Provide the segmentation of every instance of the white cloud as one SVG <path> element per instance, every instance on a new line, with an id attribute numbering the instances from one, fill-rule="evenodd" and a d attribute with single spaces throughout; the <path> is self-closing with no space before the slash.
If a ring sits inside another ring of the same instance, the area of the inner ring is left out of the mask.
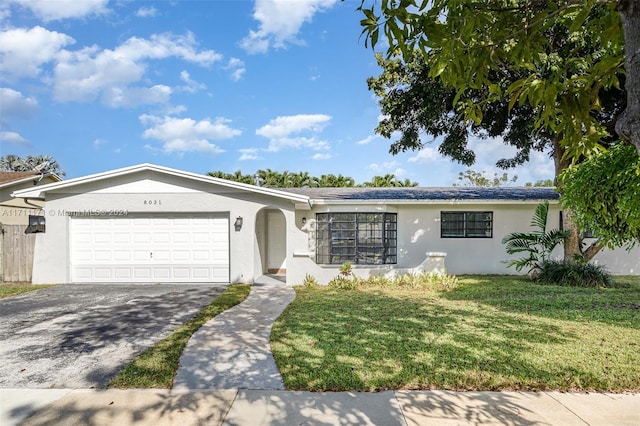
<path id="1" fill-rule="evenodd" d="M 530 161 L 513 169 L 504 170 L 496 167 L 496 162 L 500 159 L 513 157 L 517 151 L 515 147 L 505 144 L 501 137 L 483 139 L 472 137 L 469 141 L 469 148 L 473 150 L 476 154 L 476 163 L 469 168 L 484 173 L 492 178 L 495 173 L 499 176 L 506 172 L 511 178 L 517 175 L 518 179 L 514 185 L 523 185 L 527 182 L 535 182 L 536 180 L 551 179 L 554 177 L 554 167 L 553 160 L 549 157 L 547 153 L 536 152 L 532 152 L 530 156 Z"/>
<path id="2" fill-rule="evenodd" d="M 149 17 L 153 17 L 157 16 L 158 12 L 156 8 L 152 6 L 148 6 L 150 7 L 140 7 L 136 13 L 136 16 L 144 18 Z"/>
<path id="3" fill-rule="evenodd" d="M 232 57 L 228 62 L 225 68 L 226 69 L 231 71 L 231 79 L 234 81 L 239 81 L 243 77 L 246 70 L 244 66 L 244 62 L 237 58 Z"/>
<path id="4" fill-rule="evenodd" d="M 55 70 L 55 79 L 54 96 L 57 101 L 90 101 L 96 99 L 100 94 L 104 94 L 103 101 L 112 106 L 123 104 L 110 102 L 114 95 L 109 91 L 126 92 L 129 85 L 142 80 L 147 68 L 147 61 L 174 57 L 203 66 L 207 66 L 221 59 L 221 55 L 211 50 L 198 51 L 195 40 L 191 32 L 183 36 L 168 34 L 153 35 L 148 39 L 132 37 L 113 50 L 108 49 L 100 50 L 97 46 L 87 47 L 74 52 L 65 51 L 60 54 Z M 143 103 L 154 102 L 166 102 L 166 97 L 158 95 L 166 94 L 165 86 L 158 85 L 150 88 L 136 88 L 146 90 L 146 95 Z M 125 95 L 123 99 L 132 99 Z"/>
<path id="5" fill-rule="evenodd" d="M 256 130 L 256 134 L 270 139 L 268 150 L 272 152 L 276 152 L 288 148 L 309 148 L 315 150 L 324 150 L 329 148 L 328 142 L 318 139 L 315 135 L 323 130 L 325 126 L 330 122 L 332 116 L 321 114 L 301 114 L 292 116 L 281 116 L 272 120 L 266 125 Z M 311 136 L 305 136 L 304 133 L 305 133 Z"/>
<path id="6" fill-rule="evenodd" d="M 329 143 L 326 141 L 318 139 L 314 137 L 301 137 L 274 138 L 270 140 L 269 144 L 268 151 L 275 152 L 290 148 L 293 149 L 308 148 L 314 150 L 325 150 L 329 149 Z"/>
<path id="7" fill-rule="evenodd" d="M 327 160 L 332 158 L 333 157 L 331 154 L 325 153 L 318 153 L 312 156 L 314 157 L 311 157 L 315 160 Z"/>
<path id="8" fill-rule="evenodd" d="M 163 142 L 163 150 L 166 154 L 175 152 L 182 155 L 185 152 L 198 152 L 213 155 L 219 154 L 225 152 L 225 150 L 212 143 L 205 139 L 196 140 L 196 139 L 187 140 L 178 138 Z"/>
<path id="9" fill-rule="evenodd" d="M 255 148 L 247 148 L 245 149 L 240 149 L 238 150 L 241 154 L 240 158 L 239 156 L 239 161 L 256 160 L 260 158 L 257 154 L 259 149 Z"/>
<path id="10" fill-rule="evenodd" d="M 26 146 L 30 145 L 29 141 L 24 138 L 19 134 L 15 132 L 4 131 L 0 131 L 0 142 L 4 143 L 8 143 L 16 145 L 21 145 Z"/>
<path id="11" fill-rule="evenodd" d="M 356 142 L 358 144 L 363 145 L 368 144 L 379 138 L 379 136 L 375 135 L 370 135 L 366 137 L 366 138 Z"/>
<path id="12" fill-rule="evenodd" d="M 256 134 L 270 138 L 286 137 L 292 134 L 303 131 L 320 132 L 328 123 L 331 119 L 331 116 L 323 114 L 300 114 L 292 116 L 280 116 L 272 120 L 266 125 L 256 130 Z"/>
<path id="13" fill-rule="evenodd" d="M 168 116 L 173 115 L 177 115 L 182 114 L 182 113 L 187 111 L 187 107 L 183 105 L 176 105 L 174 106 L 169 106 L 165 109 L 163 110 L 163 114 Z"/>
<path id="14" fill-rule="evenodd" d="M 125 107 L 133 107 L 141 105 L 156 104 L 168 104 L 172 91 L 168 86 L 160 85 L 156 85 L 151 87 L 123 87 L 125 88 L 115 87 L 109 88 L 104 91 L 101 100 L 107 106 L 114 108 Z"/>
<path id="15" fill-rule="evenodd" d="M 194 93 L 200 90 L 206 89 L 206 85 L 202 83 L 197 82 L 191 79 L 190 74 L 184 69 L 180 74 L 180 79 L 187 84 L 185 86 L 181 86 L 180 89 L 181 90 L 188 93 Z"/>
<path id="16" fill-rule="evenodd" d="M 246 70 L 245 68 L 241 68 L 239 69 L 233 70 L 230 76 L 233 81 L 238 81 L 242 79 Z"/>
<path id="17" fill-rule="evenodd" d="M 296 37 L 305 22 L 311 22 L 313 17 L 316 13 L 325 11 L 333 7 L 337 0 L 297 0 L 294 5 L 290 0 L 256 0 L 253 17 L 260 23 L 258 30 L 250 30 L 249 35 L 240 41 L 240 46 L 249 53 L 264 53 L 272 47 L 277 48 L 285 47 L 287 43 L 303 43 Z"/>
<path id="18" fill-rule="evenodd" d="M 216 118 L 213 122 L 208 119 L 197 121 L 190 118 L 162 117 L 147 115 L 141 115 L 139 120 L 146 126 L 151 126 L 143 132 L 144 139 L 156 139 L 162 141 L 162 149 L 164 153 L 200 152 L 210 154 L 217 154 L 225 151 L 216 145 L 209 140 L 217 140 L 228 139 L 241 134 L 241 131 L 229 126 L 230 120 L 222 118 Z"/>
<path id="19" fill-rule="evenodd" d="M 16 4 L 29 9 L 37 17 L 45 22 L 73 18 L 78 19 L 90 16 L 103 14 L 108 12 L 107 5 L 110 0 L 6 0 L 11 4 Z"/>
<path id="20" fill-rule="evenodd" d="M 103 145 L 107 143 L 107 141 L 102 139 L 96 139 L 93 141 L 93 145 L 95 149 L 97 149 L 101 147 Z"/>
<path id="21" fill-rule="evenodd" d="M 9 116 L 21 118 L 28 118 L 34 115 L 38 108 L 38 103 L 36 99 L 29 97 L 25 97 L 21 92 L 8 88 L 0 88 L 0 119 Z"/>
<path id="22" fill-rule="evenodd" d="M 367 167 L 371 170 L 375 172 L 388 172 L 394 169 L 400 170 L 400 171 L 404 173 L 404 170 L 398 168 L 399 164 L 398 162 L 394 160 L 394 161 L 383 162 L 382 164 L 374 163 L 371 164 Z"/>
<path id="23" fill-rule="evenodd" d="M 428 147 L 421 150 L 414 156 L 409 158 L 407 162 L 413 163 L 428 164 L 442 159 L 441 155 L 436 151 L 438 150 Z"/>
<path id="24" fill-rule="evenodd" d="M 7 74 L 22 77 L 35 77 L 40 74 L 42 65 L 56 59 L 64 46 L 74 44 L 76 40 L 66 35 L 37 26 L 30 29 L 18 28 L 0 32 L 0 68 Z"/>

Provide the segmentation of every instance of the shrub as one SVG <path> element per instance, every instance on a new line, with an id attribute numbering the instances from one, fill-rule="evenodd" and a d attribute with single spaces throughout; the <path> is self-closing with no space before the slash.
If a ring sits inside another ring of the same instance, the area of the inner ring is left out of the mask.
<path id="1" fill-rule="evenodd" d="M 319 284 L 316 278 L 310 274 L 306 274 L 304 279 L 302 283 L 303 286 L 308 288 L 317 287 Z"/>
<path id="2" fill-rule="evenodd" d="M 417 288 L 429 289 L 438 291 L 454 289 L 458 283 L 457 277 L 450 275 L 433 272 L 425 272 L 420 274 L 404 274 L 398 275 L 392 278 L 380 276 L 371 276 L 367 278 L 362 278 L 352 275 L 341 274 L 332 279 L 328 284 L 330 288 L 345 290 L 354 290 L 359 288 L 392 287 Z"/>
<path id="3" fill-rule="evenodd" d="M 352 264 L 349 262 L 345 262 L 341 265 L 340 270 L 340 274 L 345 277 L 348 277 L 352 275 Z"/>
<path id="4" fill-rule="evenodd" d="M 354 290 L 358 288 L 360 284 L 361 279 L 354 277 L 350 277 L 342 274 L 337 276 L 330 281 L 329 280 L 328 286 L 333 289 L 346 290 Z"/>
<path id="5" fill-rule="evenodd" d="M 524 258 L 509 261 L 508 267 L 514 266 L 517 271 L 528 268 L 528 272 L 532 278 L 536 276 L 542 264 L 550 258 L 551 254 L 555 247 L 564 242 L 564 238 L 568 235 L 568 231 L 561 231 L 556 229 L 550 230 L 546 230 L 549 207 L 548 200 L 537 206 L 530 226 L 535 229 L 529 233 L 515 232 L 504 237 L 502 241 L 508 254 L 513 254 L 526 253 Z"/>
<path id="6" fill-rule="evenodd" d="M 572 264 L 559 261 L 550 260 L 545 262 L 541 266 L 540 271 L 536 279 L 536 281 L 546 284 L 551 284 L 580 287 L 610 287 L 614 284 L 611 276 L 603 266 L 590 263 L 584 264 Z"/>

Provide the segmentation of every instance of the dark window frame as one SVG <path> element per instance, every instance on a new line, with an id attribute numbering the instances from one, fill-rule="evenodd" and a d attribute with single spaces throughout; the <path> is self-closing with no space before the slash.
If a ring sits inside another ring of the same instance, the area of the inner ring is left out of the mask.
<path id="1" fill-rule="evenodd" d="M 329 212 L 316 214 L 316 264 L 337 265 L 349 262 L 355 265 L 380 265 L 397 264 L 397 213 L 363 212 Z"/>
<path id="2" fill-rule="evenodd" d="M 493 211 L 440 211 L 440 238 L 493 238 Z M 488 215 L 489 219 L 480 220 L 469 217 L 473 215 Z M 448 224 L 457 224 L 457 227 L 447 227 Z M 455 230 L 461 231 L 459 233 L 454 234 Z M 482 226 L 477 226 L 478 223 L 482 223 Z M 445 216 L 449 216 L 447 219 Z"/>

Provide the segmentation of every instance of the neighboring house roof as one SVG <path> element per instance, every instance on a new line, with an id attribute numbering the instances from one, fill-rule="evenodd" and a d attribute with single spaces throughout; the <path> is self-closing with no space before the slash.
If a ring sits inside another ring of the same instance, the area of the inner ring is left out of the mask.
<path id="1" fill-rule="evenodd" d="M 36 178 L 40 179 L 42 177 L 50 177 L 54 180 L 60 182 L 62 179 L 54 173 L 49 173 L 41 174 L 38 172 L 28 172 L 2 171 L 0 174 L 0 188 L 4 188 L 21 183 L 36 180 Z"/>
<path id="2" fill-rule="evenodd" d="M 256 186 L 227 180 L 165 167 L 147 163 L 137 165 L 109 171 L 81 177 L 23 190 L 15 191 L 11 196 L 44 199 L 47 192 L 54 191 L 98 181 L 131 174 L 148 171 L 155 172 L 169 176 L 173 176 L 201 182 L 217 184 L 224 187 L 286 199 L 296 203 L 303 203 L 308 205 L 309 201 L 308 197 L 304 195 L 291 193 L 276 189 Z"/>
<path id="3" fill-rule="evenodd" d="M 339 188 L 286 188 L 281 190 L 308 196 L 314 204 L 378 202 L 409 203 L 476 202 L 511 202 L 516 201 L 537 203 L 543 200 L 557 200 L 559 195 L 554 188 L 550 187 L 419 187 L 404 187 L 400 188 L 394 187 L 384 188 L 362 187 L 343 187 Z"/>

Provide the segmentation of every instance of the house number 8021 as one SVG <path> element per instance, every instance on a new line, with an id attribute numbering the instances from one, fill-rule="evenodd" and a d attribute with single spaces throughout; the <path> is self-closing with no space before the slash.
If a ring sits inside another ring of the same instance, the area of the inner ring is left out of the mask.
<path id="1" fill-rule="evenodd" d="M 156 200 L 144 200 L 144 205 L 160 205 L 162 204 L 161 200 L 154 199 Z"/>

